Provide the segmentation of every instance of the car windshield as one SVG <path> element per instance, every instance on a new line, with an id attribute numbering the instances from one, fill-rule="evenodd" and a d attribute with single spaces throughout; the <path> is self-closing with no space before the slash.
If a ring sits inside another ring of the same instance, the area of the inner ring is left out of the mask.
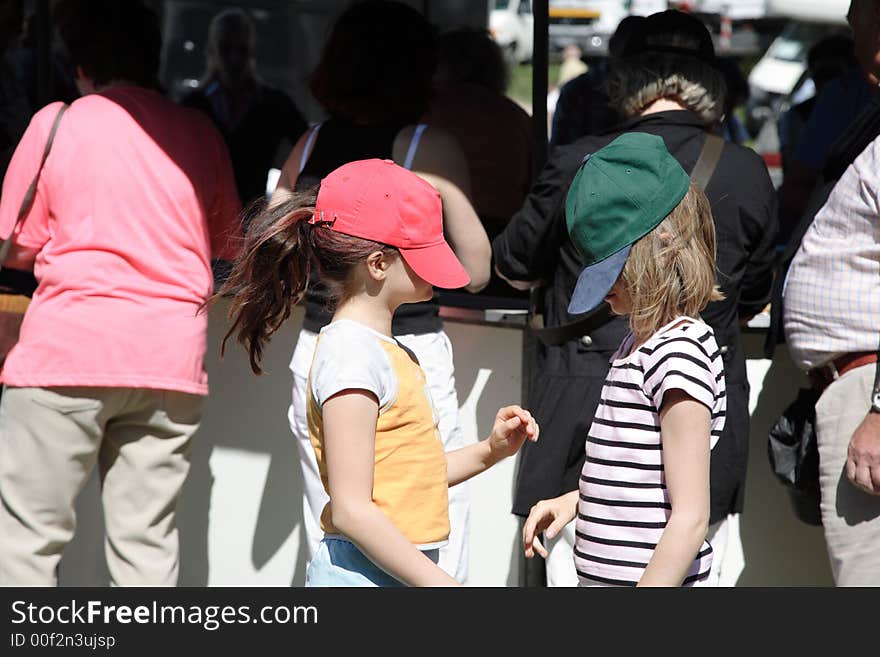
<path id="1" fill-rule="evenodd" d="M 805 23 L 793 22 L 788 24 L 781 34 L 775 39 L 767 53 L 772 58 L 785 61 L 798 62 L 805 62 L 808 50 L 816 41 L 828 34 L 828 26 L 817 23 Z"/>
<path id="2" fill-rule="evenodd" d="M 494 8 L 499 10 L 503 10 L 508 8 L 511 0 L 494 0 Z"/>

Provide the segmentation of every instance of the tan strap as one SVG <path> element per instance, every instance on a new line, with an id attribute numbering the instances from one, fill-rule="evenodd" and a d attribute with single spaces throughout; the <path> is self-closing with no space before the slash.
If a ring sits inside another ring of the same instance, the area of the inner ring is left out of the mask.
<path id="1" fill-rule="evenodd" d="M 692 182 L 704 191 L 709 183 L 720 159 L 724 146 L 724 140 L 720 137 L 714 134 L 708 133 L 705 140 L 699 157 L 690 177 Z"/>
<path id="2" fill-rule="evenodd" d="M 18 294 L 12 294 L 0 293 L 0 313 L 24 314 L 31 300 L 30 297 Z"/>

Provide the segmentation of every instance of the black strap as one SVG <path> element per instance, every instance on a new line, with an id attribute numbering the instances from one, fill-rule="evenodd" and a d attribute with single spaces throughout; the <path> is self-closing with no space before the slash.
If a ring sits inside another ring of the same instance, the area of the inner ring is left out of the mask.
<path id="1" fill-rule="evenodd" d="M 603 302 L 600 306 L 581 319 L 562 325 L 550 327 L 533 328 L 534 334 L 545 344 L 549 346 L 560 345 L 588 334 L 603 326 L 613 319 L 614 315 L 608 304 Z"/>
<path id="2" fill-rule="evenodd" d="M 606 324 L 615 317 L 609 305 L 603 302 L 599 307 L 582 318 L 570 323 L 552 327 L 533 328 L 534 333 L 546 346 L 557 346 L 586 335 Z M 690 177 L 694 184 L 705 190 L 711 179 L 716 169 L 724 147 L 724 140 L 716 135 L 707 133 L 702 149 Z"/>
<path id="3" fill-rule="evenodd" d="M 7 259 L 12 246 L 14 230 L 27 215 L 33 205 L 40 176 L 49 154 L 62 117 L 67 108 L 65 103 L 57 113 L 49 134 L 38 169 L 25 194 L 15 223 L 8 239 L 4 240 L 0 248 L 0 292 L 7 294 L 15 294 L 30 297 L 34 294 L 38 284 L 32 271 L 24 271 L 3 266 Z"/>
<path id="4" fill-rule="evenodd" d="M 59 110 L 55 118 L 46 142 L 41 160 L 38 169 L 27 190 L 24 197 L 15 223 L 13 227 L 13 232 L 20 222 L 26 217 L 30 210 L 35 199 L 36 191 L 40 176 L 51 149 L 62 117 L 68 107 L 65 103 Z M 12 242 L 12 234 L 0 248 L 0 266 L 5 261 Z"/>

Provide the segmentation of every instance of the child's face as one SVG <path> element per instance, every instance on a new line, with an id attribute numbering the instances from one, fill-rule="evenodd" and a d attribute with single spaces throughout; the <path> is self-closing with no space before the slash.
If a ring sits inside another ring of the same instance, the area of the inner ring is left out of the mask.
<path id="1" fill-rule="evenodd" d="M 396 257 L 389 266 L 387 283 L 390 294 L 397 303 L 411 303 L 430 300 L 433 296 L 433 287 L 418 275 L 406 262 L 403 257 Z"/>
<path id="2" fill-rule="evenodd" d="M 617 315 L 629 315 L 632 310 L 632 300 L 621 275 L 617 280 L 611 289 L 608 295 L 606 295 L 605 300 L 610 305 L 613 312 Z"/>

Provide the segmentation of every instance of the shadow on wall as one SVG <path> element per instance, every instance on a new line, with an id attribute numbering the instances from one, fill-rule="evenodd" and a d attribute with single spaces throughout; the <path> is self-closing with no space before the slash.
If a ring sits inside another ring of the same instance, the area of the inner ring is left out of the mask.
<path id="1" fill-rule="evenodd" d="M 193 441 L 191 470 L 183 490 L 177 516 L 181 547 L 180 586 L 230 585 L 256 583 L 269 585 L 302 584 L 305 578 L 305 551 L 297 548 L 306 543 L 302 531 L 302 480 L 296 448 L 286 417 L 293 383 L 288 369 L 276 366 L 260 378 L 251 373 L 244 350 L 231 343 L 222 363 L 218 355 L 227 303 L 222 301 L 210 312 L 207 363 L 211 393 L 205 404 L 202 424 Z M 97 476 L 92 476 L 77 502 L 77 531 L 60 564 L 60 584 L 68 586 L 105 586 L 109 581 L 104 560 L 102 521 Z M 289 363 L 300 323 L 298 316 L 280 331 L 267 350 L 265 362 Z M 242 481 L 264 480 L 263 487 L 235 486 L 239 473 Z M 215 486 L 215 479 L 224 481 L 223 487 Z"/>
<path id="2" fill-rule="evenodd" d="M 490 435 L 497 410 L 501 407 L 520 402 L 522 332 L 518 329 L 474 325 L 447 321 L 444 327 L 453 345 L 457 394 L 460 407 L 459 416 L 463 433 L 470 440 L 480 440 Z M 517 586 L 519 563 L 519 530 L 516 517 L 511 514 L 515 459 L 509 458 L 470 481 L 469 546 L 469 574 L 467 584 L 473 586 Z M 503 557 L 510 553 L 509 562 Z"/>
<path id="3" fill-rule="evenodd" d="M 181 539 L 181 585 L 304 585 L 305 541 L 302 523 L 302 481 L 296 446 L 287 424 L 286 412 L 290 402 L 291 376 L 287 368 L 302 318 L 298 310 L 269 347 L 265 359 L 272 371 L 259 378 L 250 373 L 244 351 L 232 345 L 223 363 L 218 360 L 225 302 L 212 310 L 209 333 L 208 369 L 212 392 L 206 404 L 203 424 L 194 441 L 191 473 L 184 488 L 178 520 Z M 766 431 L 791 399 L 803 378 L 781 347 L 775 361 L 749 360 L 749 372 L 757 400 L 753 400 L 751 447 L 745 511 L 739 523 L 746 566 L 738 582 L 739 586 L 831 586 L 832 580 L 821 528 L 804 525 L 794 516 L 786 491 L 773 477 L 766 456 Z M 496 409 L 519 399 L 521 333 L 515 330 L 447 322 L 446 327 L 454 346 L 457 382 L 463 427 L 469 437 L 482 439 L 489 434 Z M 470 584 L 480 586 L 516 586 L 522 561 L 517 520 L 509 513 L 515 462 L 511 458 L 472 480 Z M 61 563 L 61 585 L 107 585 L 97 481 L 93 476 L 78 500 L 78 530 Z M 763 335 L 744 335 L 747 355 L 758 356 Z"/>
<path id="4" fill-rule="evenodd" d="M 751 416 L 751 437 L 745 507 L 741 520 L 741 535 L 745 560 L 745 568 L 738 582 L 738 586 L 834 586 L 827 555 L 822 528 L 807 525 L 798 520 L 794 513 L 786 490 L 776 479 L 771 470 L 767 455 L 767 433 L 781 412 L 795 398 L 798 387 L 806 384 L 806 377 L 792 362 L 785 346 L 781 344 L 768 370 Z M 764 337 L 763 333 L 744 335 L 747 356 L 758 355 Z"/>

